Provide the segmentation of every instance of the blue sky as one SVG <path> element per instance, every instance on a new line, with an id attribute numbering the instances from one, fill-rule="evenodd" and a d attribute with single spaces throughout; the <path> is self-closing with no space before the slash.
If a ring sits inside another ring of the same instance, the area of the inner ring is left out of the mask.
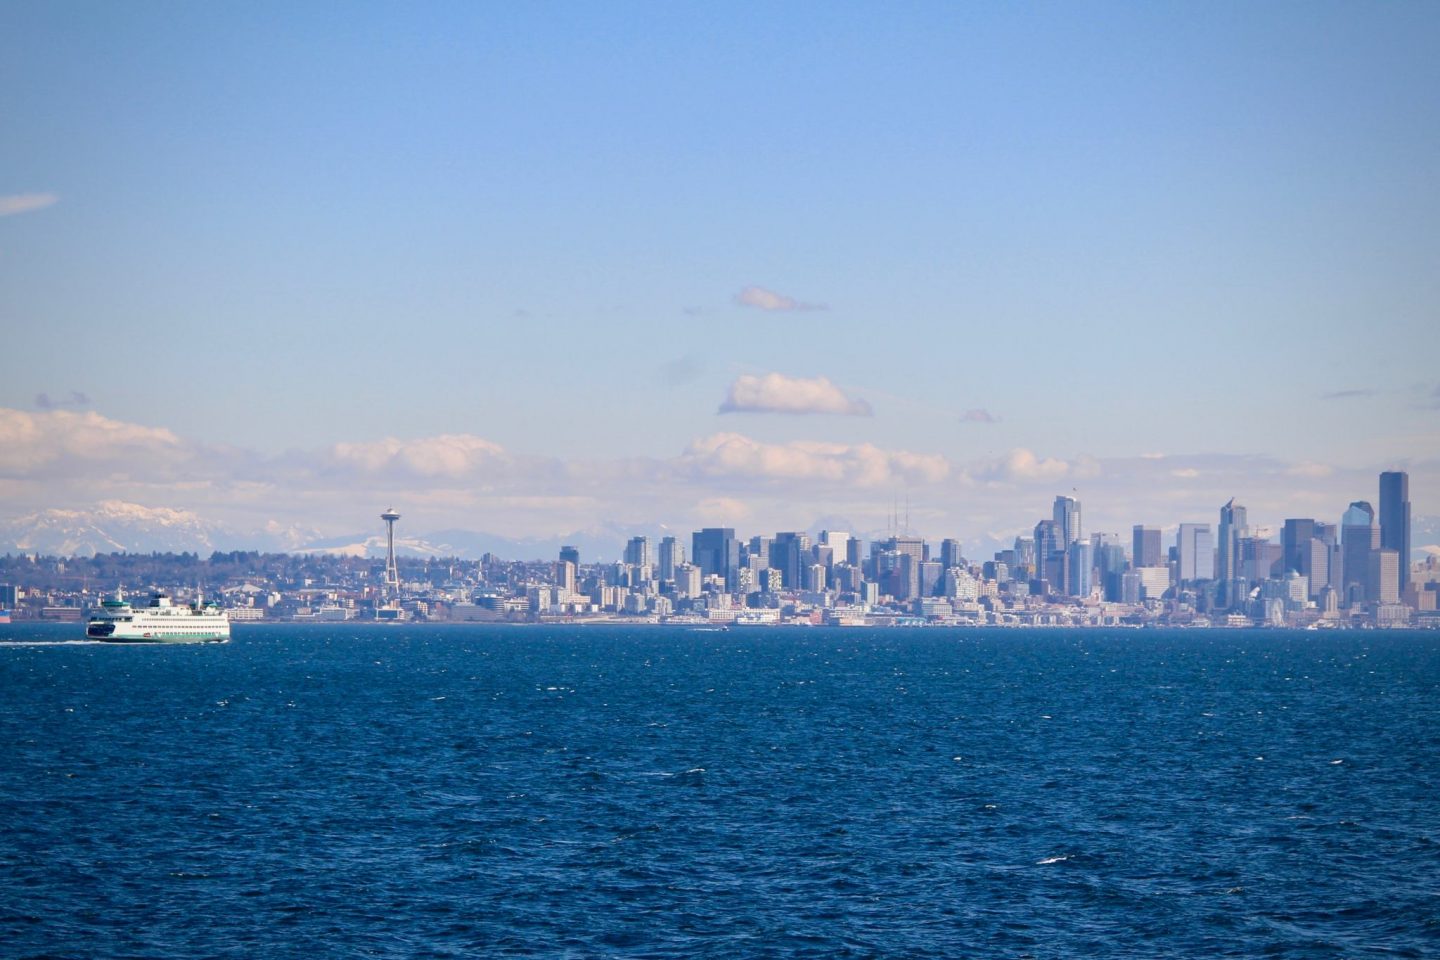
<path id="1" fill-rule="evenodd" d="M 0 11 L 0 251 L 0 315 L 10 360 L 0 396 L 14 423 L 5 438 L 64 448 L 82 410 L 106 437 L 168 430 L 181 444 L 242 458 L 247 482 L 297 502 L 304 482 L 278 465 L 332 459 L 337 445 L 399 451 L 444 437 L 574 477 L 548 487 L 581 514 L 627 512 L 626 477 L 659 484 L 637 521 L 692 523 L 705 501 L 728 500 L 740 524 L 800 526 L 836 511 L 862 527 L 910 490 L 933 511 L 934 531 L 1034 522 L 1060 484 L 1085 480 L 1091 502 L 1114 501 L 1117 527 L 1130 493 L 1119 464 L 1182 456 L 1202 481 L 1178 509 L 1211 515 L 1226 498 L 1316 497 L 1329 516 L 1372 489 L 1313 488 L 1221 466 L 1260 457 L 1283 477 L 1364 476 L 1395 464 L 1411 467 L 1417 511 L 1440 511 L 1426 481 L 1440 457 L 1440 374 L 1432 357 L 1440 290 L 1440 10 L 1433 4 L 249 4 L 245 5 L 6 3 Z M 17 512 L 119 496 L 150 506 L 237 510 L 225 478 L 166 474 L 107 485 L 116 471 L 0 451 L 7 498 Z M 764 461 L 732 482 L 653 472 L 731 437 L 788 455 L 798 444 L 944 460 L 946 471 L 853 476 Z M 511 505 L 452 499 L 434 508 L 433 523 L 484 528 L 545 524 L 543 505 L 523 521 Z M 1036 490 L 960 490 L 956 476 L 991 477 L 1019 451 L 1043 462 L 1098 465 L 1035 474 Z M 465 461 L 449 485 L 525 496 L 546 483 Z M 335 475 L 324 502 L 345 489 L 368 519 L 377 482 Z M 29 462 L 71 472 L 63 489 Z"/>

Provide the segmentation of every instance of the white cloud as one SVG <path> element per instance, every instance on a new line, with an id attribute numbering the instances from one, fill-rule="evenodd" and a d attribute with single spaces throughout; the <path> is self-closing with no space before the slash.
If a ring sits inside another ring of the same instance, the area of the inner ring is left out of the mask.
<path id="1" fill-rule="evenodd" d="M 827 309 L 824 304 L 803 302 L 788 296 L 756 286 L 747 286 L 735 295 L 736 304 L 768 311 L 810 311 Z"/>
<path id="2" fill-rule="evenodd" d="M 695 516 L 705 524 L 736 526 L 749 520 L 753 514 L 747 503 L 735 498 L 725 497 L 714 497 L 703 500 L 696 505 Z"/>
<path id="3" fill-rule="evenodd" d="M 811 379 L 787 377 L 776 372 L 760 377 L 743 374 L 731 384 L 727 397 L 717 411 L 722 414 L 739 412 L 805 414 L 832 414 L 856 416 L 871 416 L 873 412 L 869 403 L 861 399 L 849 397 L 824 376 Z"/>
<path id="4" fill-rule="evenodd" d="M 1016 448 L 1003 457 L 1000 461 L 982 467 L 980 474 L 983 479 L 1016 482 L 1055 480 L 1068 476 L 1072 467 L 1064 460 L 1040 457 L 1028 449 Z"/>
<path id="5" fill-rule="evenodd" d="M 983 537 L 986 531 L 1027 530 L 1049 513 L 1053 495 L 1078 488 L 1089 530 L 1125 533 L 1134 522 L 1170 526 L 1182 520 L 1215 521 L 1219 506 L 1233 495 L 1249 509 L 1251 525 L 1275 530 L 1285 517 L 1310 516 L 1334 521 L 1352 499 L 1373 499 L 1378 470 L 1395 464 L 1318 469 L 1314 464 L 1253 455 L 1172 454 L 1162 458 L 1052 457 L 1020 447 L 993 461 L 954 461 L 937 450 L 917 452 L 855 442 L 765 441 L 732 431 L 704 436 L 667 456 L 569 459 L 518 456 L 486 438 L 464 434 L 334 444 L 272 457 L 253 451 L 204 445 L 161 428 L 115 420 L 90 411 L 0 409 L 0 520 L 46 510 L 91 509 L 101 500 L 144 505 L 155 512 L 135 521 L 162 523 L 161 507 L 239 530 L 298 530 L 283 541 L 298 547 L 317 531 L 333 536 L 377 528 L 380 509 L 393 504 L 415 534 L 449 530 L 485 531 L 510 537 L 559 536 L 597 523 L 731 525 L 753 533 L 804 527 L 827 515 L 844 516 L 847 527 L 863 537 L 884 530 L 896 493 L 908 494 L 923 536 Z M 1440 461 L 1407 461 L 1417 516 L 1440 514 L 1440 503 L 1425 496 L 1440 487 Z M 108 505 L 116 516 L 131 508 Z"/>
<path id="6" fill-rule="evenodd" d="M 719 433 L 694 441 L 680 458 L 680 463 L 695 477 L 747 479 L 762 481 L 800 480 L 871 487 L 905 482 L 936 483 L 950 474 L 950 463 L 943 456 L 884 450 L 869 444 L 852 445 L 807 441 L 793 441 L 781 444 L 761 442 L 736 433 Z"/>
<path id="7" fill-rule="evenodd" d="M 66 460 L 104 461 L 134 459 L 139 467 L 154 466 L 145 458 L 170 460 L 187 451 L 179 437 L 167 429 L 143 426 L 110 419 L 95 412 L 77 412 L 66 410 L 34 412 L 0 408 L 0 471 L 13 474 L 30 472 Z"/>
<path id="8" fill-rule="evenodd" d="M 35 193 L 33 194 L 20 194 L 0 196 L 0 217 L 8 216 L 38 210 L 57 203 L 59 199 L 58 195 L 47 193 Z"/>
<path id="9" fill-rule="evenodd" d="M 438 477 L 459 478 L 470 474 L 483 464 L 505 459 L 506 455 L 502 447 L 490 441 L 468 434 L 438 436 L 407 441 L 391 438 L 373 442 L 336 444 L 331 449 L 332 456 L 339 462 L 372 473 L 396 471 L 422 477 Z"/>

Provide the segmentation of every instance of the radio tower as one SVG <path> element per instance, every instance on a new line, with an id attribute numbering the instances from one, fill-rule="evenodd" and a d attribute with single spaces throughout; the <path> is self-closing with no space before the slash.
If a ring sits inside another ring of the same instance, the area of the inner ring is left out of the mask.
<path id="1" fill-rule="evenodd" d="M 387 599 L 397 599 L 399 592 L 399 581 L 394 546 L 394 524 L 401 516 L 391 508 L 387 508 L 380 518 L 387 523 L 387 555 L 385 575 L 385 587 Z"/>

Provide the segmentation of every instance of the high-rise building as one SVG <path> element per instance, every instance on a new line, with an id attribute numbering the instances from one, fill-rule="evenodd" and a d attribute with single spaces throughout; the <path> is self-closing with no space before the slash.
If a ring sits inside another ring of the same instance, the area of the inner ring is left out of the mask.
<path id="1" fill-rule="evenodd" d="M 1285 520 L 1281 539 L 1284 573 L 1292 570 L 1308 575 L 1307 567 L 1309 558 L 1309 541 L 1315 537 L 1315 520 L 1308 518 L 1291 518 Z"/>
<path id="2" fill-rule="evenodd" d="M 1372 593 L 1368 598 L 1372 603 L 1385 604 L 1398 602 L 1400 596 L 1399 583 L 1400 567 L 1398 551 L 1383 547 L 1370 553 L 1369 558 L 1369 577 L 1372 587 Z"/>
<path id="3" fill-rule="evenodd" d="M 1057 535 L 1060 539 L 1060 546 L 1065 547 L 1081 538 L 1081 504 L 1076 498 L 1065 496 L 1056 496 L 1053 508 L 1053 520 L 1057 529 Z"/>
<path id="4" fill-rule="evenodd" d="M 580 563 L 580 555 L 578 550 L 575 546 L 565 545 L 560 548 L 558 559 L 572 563 L 578 571 Z"/>
<path id="5" fill-rule="evenodd" d="M 568 560 L 558 560 L 556 564 L 556 586 L 562 602 L 574 595 L 576 591 L 576 566 Z"/>
<path id="6" fill-rule="evenodd" d="M 802 532 L 778 532 L 771 543 L 769 563 L 770 568 L 781 572 L 783 586 L 787 589 L 794 590 L 804 589 L 804 570 L 809 564 L 809 542 L 808 535 Z"/>
<path id="7" fill-rule="evenodd" d="M 1061 541 L 1064 529 L 1054 519 L 1039 521 L 1034 529 L 1035 553 L 1035 579 L 1045 581 L 1051 590 L 1062 593 L 1066 587 L 1066 578 L 1067 556 L 1064 545 Z"/>
<path id="8" fill-rule="evenodd" d="M 650 542 L 648 537 L 642 536 L 631 537 L 625 548 L 623 559 L 626 564 L 641 568 L 646 568 L 651 566 Z"/>
<path id="9" fill-rule="evenodd" d="M 1178 564 L 1177 577 L 1178 581 L 1185 583 L 1214 579 L 1214 543 L 1209 524 L 1183 523 L 1179 527 L 1176 544 Z"/>
<path id="10" fill-rule="evenodd" d="M 1117 543 L 1102 543 L 1095 552 L 1095 565 L 1100 577 L 1100 583 L 1106 600 L 1116 602 L 1121 601 L 1123 589 L 1122 578 L 1127 566 L 1124 547 Z"/>
<path id="11" fill-rule="evenodd" d="M 1357 501 L 1351 503 L 1342 518 L 1341 531 L 1342 555 L 1340 583 L 1340 595 L 1346 607 L 1361 605 L 1373 592 L 1369 582 L 1370 567 L 1369 554 L 1381 548 L 1381 529 L 1375 518 L 1375 511 L 1369 502 Z"/>
<path id="12" fill-rule="evenodd" d="M 720 576 L 724 578 L 727 591 L 737 590 L 740 543 L 736 540 L 734 528 L 705 528 L 692 534 L 692 563 L 699 567 L 703 577 Z"/>
<path id="13" fill-rule="evenodd" d="M 940 548 L 940 562 L 946 570 L 963 565 L 963 556 L 960 541 L 952 538 L 942 540 Z"/>
<path id="14" fill-rule="evenodd" d="M 1273 543 L 1261 536 L 1253 536 L 1241 539 L 1239 550 L 1240 554 L 1239 571 L 1241 577 L 1252 583 L 1282 576 L 1284 572 L 1282 560 L 1283 551 L 1280 544 Z"/>
<path id="15" fill-rule="evenodd" d="M 1073 597 L 1089 597 L 1093 586 L 1093 550 L 1091 542 L 1077 540 L 1071 543 L 1067 549 L 1068 554 L 1066 593 Z"/>
<path id="16" fill-rule="evenodd" d="M 1164 560 L 1162 550 L 1162 531 L 1158 528 L 1135 525 L 1133 529 L 1132 542 L 1132 563 L 1135 568 L 1163 566 Z"/>
<path id="17" fill-rule="evenodd" d="M 832 550 L 832 563 L 848 562 L 850 555 L 850 545 L 854 539 L 848 532 L 827 530 L 820 533 L 820 545 L 828 547 Z"/>
<path id="18" fill-rule="evenodd" d="M 658 578 L 663 581 L 673 581 L 675 577 L 675 567 L 679 564 L 685 563 L 686 559 L 684 546 L 674 536 L 667 536 L 661 540 L 658 552 Z"/>
<path id="19" fill-rule="evenodd" d="M 1401 471 L 1388 471 L 1380 474 L 1379 487 L 1379 516 L 1382 549 L 1397 551 L 1399 563 L 1399 594 L 1404 595 L 1410 586 L 1411 546 L 1411 507 L 1408 491 L 1408 473 Z"/>
<path id="20" fill-rule="evenodd" d="M 1036 564 L 1036 547 L 1033 537 L 1017 536 L 1014 541 L 1013 551 L 1012 572 L 1018 575 L 1029 577 L 1034 575 Z"/>
<path id="21" fill-rule="evenodd" d="M 1240 578 L 1240 541 L 1249 535 L 1246 508 L 1237 504 L 1233 497 L 1220 510 L 1216 572 L 1220 585 L 1223 603 L 1227 606 L 1233 606 L 1237 599 L 1231 595 L 1236 589 L 1231 582 Z"/>

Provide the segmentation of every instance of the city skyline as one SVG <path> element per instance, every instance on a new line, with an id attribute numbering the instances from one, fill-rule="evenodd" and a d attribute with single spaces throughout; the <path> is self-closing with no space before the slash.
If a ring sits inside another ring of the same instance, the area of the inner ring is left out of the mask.
<path id="1" fill-rule="evenodd" d="M 0 315 L 10 360 L 0 391 L 0 525 L 104 510 L 212 526 L 234 541 L 300 544 L 368 529 L 362 519 L 395 502 L 413 531 L 471 530 L 530 540 L 601 527 L 884 530 L 895 500 L 909 499 L 912 527 L 931 538 L 1002 539 L 1033 526 L 1035 503 L 1072 495 L 1084 502 L 1086 531 L 1213 521 L 1216 505 L 1237 496 L 1260 527 L 1307 515 L 1335 524 L 1383 470 L 1407 470 L 1416 520 L 1440 514 L 1440 381 L 1423 350 L 1436 323 L 1440 160 L 1440 11 L 1428 6 L 1085 5 L 1034 12 L 999 8 L 735 7 L 722 12 L 630 6 L 226 9 L 66 7 L 18 2 L 0 14 L 0 95 L 9 134 L 0 150 Z"/>

